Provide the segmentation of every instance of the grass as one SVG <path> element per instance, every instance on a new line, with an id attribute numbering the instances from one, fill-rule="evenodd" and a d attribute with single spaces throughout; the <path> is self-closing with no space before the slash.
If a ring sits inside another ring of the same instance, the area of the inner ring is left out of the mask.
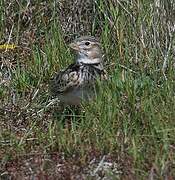
<path id="1" fill-rule="evenodd" d="M 2 1 L 4 8 L 0 15 L 2 44 L 9 42 L 9 44 L 15 43 L 18 47 L 13 50 L 0 50 L 1 56 L 0 89 L 0 153 L 1 163 L 0 176 L 4 178 L 11 177 L 17 179 L 22 177 L 29 178 L 34 177 L 60 179 L 75 179 L 79 177 L 87 179 L 107 178 L 116 179 L 162 179 L 175 177 L 175 157 L 174 153 L 175 149 L 174 139 L 175 135 L 175 97 L 174 30 L 174 15 L 175 7 L 173 1 L 110 1 L 100 0 L 92 2 L 96 13 L 94 22 L 88 26 L 92 26 L 92 34 L 100 37 L 105 57 L 105 63 L 109 77 L 109 81 L 103 85 L 99 84 L 100 91 L 96 99 L 90 103 L 82 104 L 82 110 L 78 114 L 73 107 L 64 111 L 62 115 L 58 114 L 56 105 L 49 105 L 51 98 L 48 88 L 49 80 L 54 73 L 70 64 L 74 59 L 65 41 L 61 23 L 58 18 L 58 6 L 62 6 L 53 2 L 43 5 L 41 1 L 33 4 L 18 4 Z M 73 38 L 71 31 L 66 36 Z"/>

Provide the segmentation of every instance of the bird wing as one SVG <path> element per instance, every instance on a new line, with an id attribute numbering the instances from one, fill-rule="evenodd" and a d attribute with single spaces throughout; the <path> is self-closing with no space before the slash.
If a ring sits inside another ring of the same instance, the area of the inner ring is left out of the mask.
<path id="1" fill-rule="evenodd" d="M 79 87 L 93 86 L 91 85 L 94 84 L 98 78 L 101 80 L 105 80 L 107 79 L 106 72 L 105 73 L 104 69 L 99 69 L 99 68 L 88 65 L 83 65 L 83 66 L 77 63 L 73 64 L 71 64 L 68 68 L 64 70 L 59 72 L 51 81 L 50 86 L 51 84 L 51 90 L 52 94 L 57 95 L 61 93 L 65 93 L 70 91 L 74 88 Z"/>
<path id="2" fill-rule="evenodd" d="M 74 88 L 80 84 L 80 71 L 79 73 L 80 69 L 80 65 L 78 64 L 71 64 L 68 68 L 64 70 L 59 72 L 51 81 L 51 91 L 54 95 L 55 94 L 66 92 L 72 89 L 73 88 Z"/>

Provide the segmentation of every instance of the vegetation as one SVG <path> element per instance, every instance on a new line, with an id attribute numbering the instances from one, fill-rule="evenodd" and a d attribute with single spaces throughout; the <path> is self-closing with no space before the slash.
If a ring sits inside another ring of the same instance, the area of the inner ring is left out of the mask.
<path id="1" fill-rule="evenodd" d="M 0 178 L 7 178 L 22 179 L 26 178 L 81 179 L 171 179 L 175 179 L 175 63 L 174 59 L 175 37 L 175 3 L 171 0 L 162 1 L 154 0 L 146 1 L 94 0 L 92 4 L 93 13 L 95 13 L 93 22 L 88 22 L 91 29 L 90 34 L 100 37 L 103 48 L 106 68 L 109 76 L 109 81 L 104 84 L 99 84 L 100 91 L 96 99 L 92 102 L 83 104 L 79 112 L 71 106 L 60 113 L 58 105 L 49 94 L 49 79 L 59 70 L 65 67 L 73 61 L 73 56 L 67 45 L 76 35 L 71 33 L 71 28 L 68 35 L 64 31 L 65 27 L 59 17 L 64 11 L 59 9 L 66 5 L 64 1 L 57 3 L 53 1 L 46 2 L 42 1 L 34 2 L 27 1 L 21 2 L 0 0 L 0 44 L 16 44 L 16 49 L 0 49 L 0 135 Z M 69 16 L 76 17 L 74 13 Z M 80 35 L 77 28 L 77 35 Z"/>

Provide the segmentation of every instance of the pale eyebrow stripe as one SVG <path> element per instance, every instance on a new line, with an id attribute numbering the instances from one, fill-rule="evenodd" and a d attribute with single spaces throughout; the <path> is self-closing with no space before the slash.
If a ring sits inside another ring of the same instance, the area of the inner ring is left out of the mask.
<path id="1" fill-rule="evenodd" d="M 77 42 L 80 41 L 78 42 L 83 41 L 90 41 L 95 43 L 99 43 L 97 39 L 95 37 L 91 36 L 85 36 L 75 39 L 75 42 Z"/>

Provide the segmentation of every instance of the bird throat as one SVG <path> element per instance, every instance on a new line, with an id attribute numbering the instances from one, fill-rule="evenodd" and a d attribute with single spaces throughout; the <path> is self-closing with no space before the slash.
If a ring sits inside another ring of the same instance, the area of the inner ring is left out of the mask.
<path id="1" fill-rule="evenodd" d="M 101 57 L 91 58 L 90 59 L 87 55 L 83 54 L 80 54 L 79 52 L 76 62 L 79 63 L 90 65 L 92 64 L 93 65 L 97 64 L 101 64 L 101 60 L 102 61 Z"/>

